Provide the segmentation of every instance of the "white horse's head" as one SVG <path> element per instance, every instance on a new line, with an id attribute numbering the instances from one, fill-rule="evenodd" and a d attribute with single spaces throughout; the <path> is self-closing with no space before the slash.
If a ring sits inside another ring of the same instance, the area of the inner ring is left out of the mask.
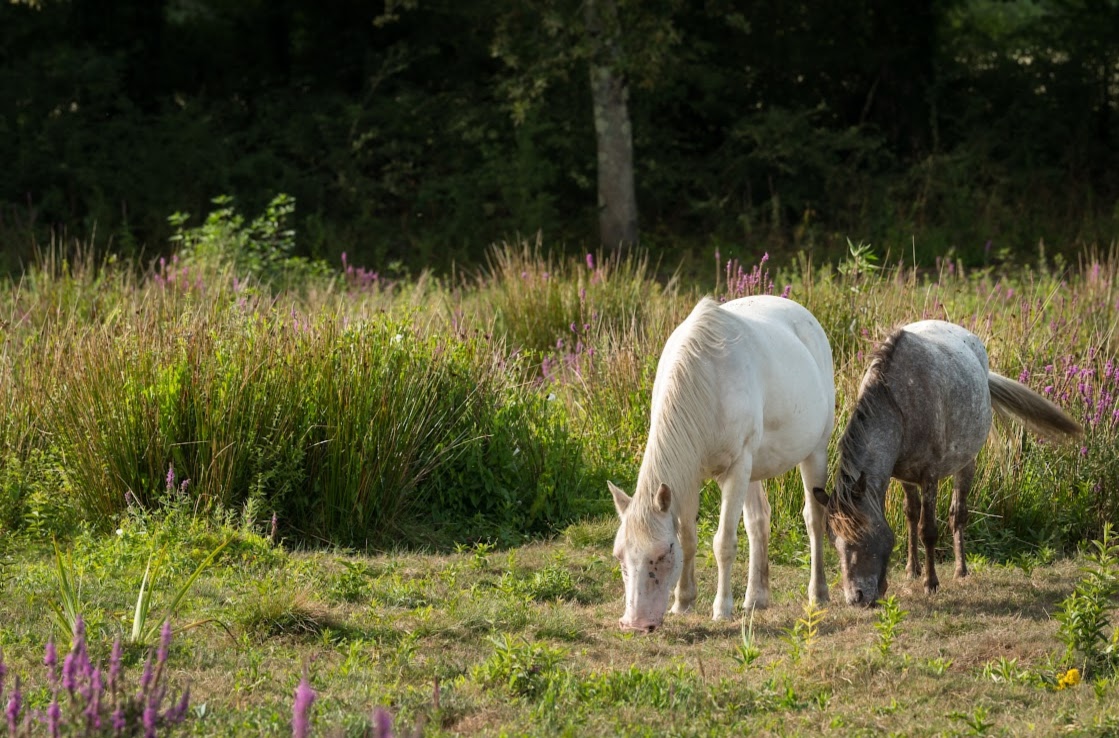
<path id="1" fill-rule="evenodd" d="M 667 485 L 661 484 L 651 501 L 635 502 L 618 487 L 608 482 L 620 520 L 613 553 L 620 565 L 625 591 L 625 611 L 619 622 L 622 629 L 649 633 L 660 627 L 668 607 L 670 593 L 681 575 L 683 559 L 676 531 L 676 521 L 671 509 L 671 493 Z"/>

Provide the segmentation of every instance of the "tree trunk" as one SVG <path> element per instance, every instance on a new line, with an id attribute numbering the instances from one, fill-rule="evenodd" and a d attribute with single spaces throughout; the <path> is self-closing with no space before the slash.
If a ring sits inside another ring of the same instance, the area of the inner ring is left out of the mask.
<path id="1" fill-rule="evenodd" d="M 619 27 L 615 0 L 585 0 L 586 31 L 590 45 L 590 78 L 597 148 L 597 178 L 600 239 L 603 245 L 613 251 L 636 244 L 638 239 L 637 214 L 633 165 L 632 129 L 628 111 L 628 86 L 622 69 L 618 40 Z"/>

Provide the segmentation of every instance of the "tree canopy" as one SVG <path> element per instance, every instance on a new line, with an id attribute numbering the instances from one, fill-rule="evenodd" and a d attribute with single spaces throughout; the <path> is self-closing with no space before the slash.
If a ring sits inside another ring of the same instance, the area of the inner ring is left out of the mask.
<path id="1" fill-rule="evenodd" d="M 230 194 L 243 209 L 255 212 L 280 191 L 296 198 L 301 250 L 330 259 L 343 250 L 367 262 L 440 263 L 476 260 L 494 239 L 542 231 L 551 242 L 583 247 L 596 240 L 596 149 L 585 4 L 574 0 L 389 0 L 382 5 L 348 0 L 24 0 L 0 2 L 0 226 L 9 253 L 28 242 L 27 232 L 63 226 L 72 234 L 96 233 L 122 251 L 166 249 L 170 214 L 184 210 L 200 220 L 215 196 Z M 642 243 L 663 251 L 722 242 L 751 248 L 833 250 L 852 238 L 927 259 L 950 248 L 969 261 L 1033 249 L 1042 238 L 1055 250 L 1113 242 L 1119 221 L 1115 107 L 1119 88 L 1119 0 L 843 0 L 827 3 L 787 0 L 617 0 L 617 66 L 627 86 Z"/>

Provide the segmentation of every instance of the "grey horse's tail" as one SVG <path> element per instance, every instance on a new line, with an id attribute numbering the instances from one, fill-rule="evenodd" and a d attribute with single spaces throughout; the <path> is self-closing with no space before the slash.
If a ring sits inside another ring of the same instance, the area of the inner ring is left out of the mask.
<path id="1" fill-rule="evenodd" d="M 1082 426 L 1053 403 L 1018 382 L 989 371 L 988 380 L 992 405 L 996 412 L 1004 416 L 1012 416 L 1023 422 L 1031 430 L 1046 437 L 1069 436 L 1080 436 L 1083 432 Z"/>

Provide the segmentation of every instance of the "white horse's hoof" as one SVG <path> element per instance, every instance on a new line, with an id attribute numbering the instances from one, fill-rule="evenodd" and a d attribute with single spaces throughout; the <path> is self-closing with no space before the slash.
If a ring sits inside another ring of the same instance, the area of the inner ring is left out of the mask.
<path id="1" fill-rule="evenodd" d="M 752 595 L 748 594 L 744 600 L 744 610 L 748 613 L 754 610 L 759 610 L 766 609 L 769 605 L 769 596 L 766 592 L 765 594 Z"/>
<path id="2" fill-rule="evenodd" d="M 713 610 L 713 620 L 730 620 L 734 618 L 734 606 L 732 597 L 722 601 L 716 601 Z"/>

